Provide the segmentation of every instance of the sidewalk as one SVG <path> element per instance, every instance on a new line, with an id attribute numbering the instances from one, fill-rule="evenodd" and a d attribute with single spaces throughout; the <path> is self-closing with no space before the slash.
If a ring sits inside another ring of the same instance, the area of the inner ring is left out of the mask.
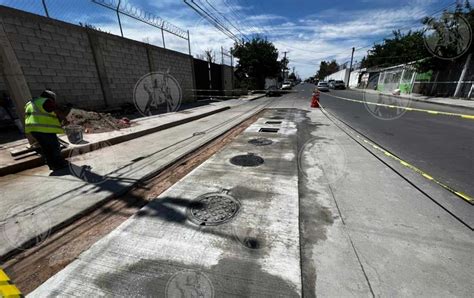
<path id="1" fill-rule="evenodd" d="M 194 121 L 150 134 L 96 151 L 76 156 L 71 159 L 72 166 L 69 172 L 62 176 L 50 176 L 50 171 L 44 166 L 14 174 L 0 177 L 0 187 L 2 191 L 2 198 L 0 226 L 0 256 L 4 255 L 14 249 L 39 237 L 46 236 L 55 228 L 67 223 L 82 213 L 109 198 L 126 192 L 140 181 L 151 176 L 188 153 L 201 146 L 262 109 L 269 99 L 261 99 L 242 104 L 237 101 L 231 102 L 234 108 Z M 92 170 L 83 176 L 83 166 L 90 166 Z"/>
<path id="2" fill-rule="evenodd" d="M 420 95 L 412 94 L 408 94 L 394 95 L 390 93 L 385 93 L 378 91 L 369 89 L 365 89 L 351 88 L 350 90 L 358 91 L 361 92 L 365 92 L 373 94 L 381 94 L 386 96 L 390 96 L 394 97 L 407 99 L 415 101 L 429 103 L 433 104 L 444 105 L 453 107 L 464 108 L 474 110 L 474 100 L 462 99 L 445 98 L 437 97 L 431 97 Z"/>
<path id="3" fill-rule="evenodd" d="M 469 296 L 474 290 L 471 278 L 474 273 L 472 249 L 474 242 L 471 231 L 343 132 L 319 110 L 306 111 L 310 100 L 296 97 L 275 99 L 269 107 L 287 109 L 276 111 L 283 131 L 263 136 L 275 142 L 269 146 L 249 148 L 248 139 L 257 136 L 256 132 L 267 119 L 262 119 L 245 131 L 237 141 L 207 161 L 81 255 L 76 260 L 31 293 L 32 298 L 50 295 L 133 295 L 152 296 L 177 295 L 183 291 L 200 291 L 204 297 L 235 295 L 251 297 L 281 296 L 334 297 L 361 296 Z M 190 223 L 184 207 L 200 194 L 223 190 L 240 199 L 242 213 L 226 224 L 218 226 L 196 226 Z M 251 151 L 266 160 L 260 167 L 237 169 L 227 161 L 230 157 Z M 263 244 L 259 249 L 244 247 L 251 243 Z M 294 229 L 299 220 L 299 236 Z"/>
<path id="4" fill-rule="evenodd" d="M 188 109 L 175 112 L 162 114 L 154 116 L 138 118 L 132 121 L 133 125 L 131 127 L 109 132 L 89 134 L 84 134 L 84 142 L 78 145 L 70 144 L 68 148 L 64 149 L 62 153 L 64 157 L 70 157 L 72 153 L 87 153 L 103 146 L 101 144 L 113 145 L 155 132 L 202 118 L 261 97 L 263 95 L 253 95 L 225 101 L 212 103 L 211 104 Z M 25 139 L 0 145 L 0 176 L 18 172 L 43 165 L 43 160 L 35 151 L 24 156 L 20 159 L 16 159 L 11 156 L 10 151 L 27 146 L 28 142 Z M 66 135 L 60 135 L 59 138 L 68 143 Z"/>
<path id="5" fill-rule="evenodd" d="M 269 111 L 235 140 L 153 201 L 111 233 L 98 242 L 65 269 L 32 293 L 30 297 L 43 297 L 51 294 L 60 295 L 98 296 L 191 297 L 301 297 L 301 283 L 298 212 L 298 177 L 297 164 L 293 161 L 297 154 L 295 123 L 288 117 L 274 111 Z M 227 194 L 240 201 L 240 210 L 232 220 L 224 224 L 212 226 L 194 224 L 187 220 L 187 207 L 194 199 L 206 194 L 222 193 L 223 189 L 229 190 Z M 230 158 L 249 152 L 265 158 L 264 164 L 257 167 L 241 167 L 229 163 Z M 282 129 L 276 134 L 259 132 L 260 128 L 269 126 L 266 122 L 276 116 L 285 117 L 281 124 L 270 126 Z M 254 146 L 247 141 L 259 137 L 270 137 L 274 146 Z"/>

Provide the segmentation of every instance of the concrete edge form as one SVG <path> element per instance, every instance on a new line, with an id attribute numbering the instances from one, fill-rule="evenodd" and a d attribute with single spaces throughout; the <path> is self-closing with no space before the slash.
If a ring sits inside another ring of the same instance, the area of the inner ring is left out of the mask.
<path id="1" fill-rule="evenodd" d="M 205 113 L 187 117 L 177 121 L 167 123 L 140 131 L 133 132 L 129 134 L 125 135 L 116 136 L 109 139 L 74 147 L 72 148 L 67 148 L 61 152 L 63 157 L 68 157 L 73 150 L 82 154 L 93 151 L 100 148 L 99 144 L 105 142 L 111 145 L 117 144 L 137 138 L 162 130 L 187 123 L 196 120 L 230 109 L 232 107 L 226 106 Z M 0 167 L 0 177 L 11 174 L 17 173 L 21 171 L 40 166 L 44 164 L 43 160 L 39 155 L 36 158 L 13 164 L 2 167 Z"/>

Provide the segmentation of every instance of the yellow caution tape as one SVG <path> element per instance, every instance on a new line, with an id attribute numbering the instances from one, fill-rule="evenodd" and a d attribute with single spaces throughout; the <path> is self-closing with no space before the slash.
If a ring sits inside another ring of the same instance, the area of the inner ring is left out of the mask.
<path id="1" fill-rule="evenodd" d="M 464 119 L 467 119 L 474 120 L 474 115 L 463 114 L 447 112 L 439 111 L 429 110 L 414 108 L 398 106 L 391 105 L 379 103 L 371 102 L 360 100 L 351 99 L 334 95 L 327 93 L 325 93 L 329 96 L 341 99 L 347 101 L 367 104 L 372 105 L 381 106 L 389 108 L 403 109 L 409 111 L 423 112 L 426 113 L 434 115 L 440 115 L 451 116 L 460 117 Z"/>
<path id="2" fill-rule="evenodd" d="M 474 198 L 462 192 L 458 191 L 447 185 L 437 180 L 433 177 L 420 169 L 401 159 L 395 155 L 372 142 L 362 137 L 358 134 L 356 134 L 356 137 L 373 148 L 381 152 L 385 155 L 397 161 L 402 165 L 410 169 L 419 174 L 425 178 L 437 184 L 443 188 L 459 197 L 469 203 L 474 205 Z M 323 107 L 321 107 L 323 111 L 325 111 Z"/>
<path id="3" fill-rule="evenodd" d="M 0 268 L 0 297 L 11 298 L 22 297 L 22 295 L 18 288 L 14 285 L 12 284 L 10 279 L 4 271 Z"/>
<path id="4" fill-rule="evenodd" d="M 461 198 L 471 204 L 474 204 L 474 199 L 468 195 L 462 192 L 458 191 L 447 185 L 437 180 L 433 177 L 425 172 L 403 160 L 388 151 L 358 135 L 355 136 L 363 141 L 363 142 L 368 144 L 375 149 L 381 151 L 385 155 L 397 161 L 402 165 L 414 171 L 422 176 L 427 179 L 434 182 L 445 189 Z"/>

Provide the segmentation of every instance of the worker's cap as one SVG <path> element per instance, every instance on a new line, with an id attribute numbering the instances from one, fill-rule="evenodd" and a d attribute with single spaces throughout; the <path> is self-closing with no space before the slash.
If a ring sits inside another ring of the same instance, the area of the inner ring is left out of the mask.
<path id="1" fill-rule="evenodd" d="M 56 94 L 52 91 L 50 89 L 46 89 L 42 92 L 41 97 L 42 97 L 50 99 L 56 100 Z"/>

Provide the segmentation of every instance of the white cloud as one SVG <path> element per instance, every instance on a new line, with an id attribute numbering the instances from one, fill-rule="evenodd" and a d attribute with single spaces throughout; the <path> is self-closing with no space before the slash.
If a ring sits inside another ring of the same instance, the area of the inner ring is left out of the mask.
<path id="1" fill-rule="evenodd" d="M 379 8 L 345 11 L 330 9 L 292 19 L 271 13 L 255 14 L 252 7 L 239 5 L 238 1 L 218 0 L 212 0 L 212 5 L 234 25 L 247 35 L 260 34 L 268 36 L 269 40 L 275 43 L 280 52 L 289 50 L 290 66 L 294 65 L 301 76 L 306 77 L 315 74 L 321 60 L 337 59 L 341 63 L 350 59 L 351 48 L 370 45 L 374 41 L 380 41 L 385 37 L 389 36 L 393 30 L 401 28 L 409 29 L 421 24 L 419 20 L 428 14 L 429 5 L 438 0 L 415 0 L 397 9 L 383 9 Z M 191 36 L 191 46 L 193 54 L 202 54 L 204 50 L 211 49 L 218 52 L 221 46 L 228 49 L 233 45 L 233 41 L 216 29 L 180 0 L 169 0 L 153 1 L 149 0 L 149 4 L 159 9 L 159 16 L 168 21 L 184 29 L 189 29 Z M 137 40 L 149 39 L 151 43 L 161 45 L 161 32 L 157 29 L 132 20 L 125 20 L 124 25 L 126 35 Z M 165 38 L 167 47 L 187 53 L 187 42 L 167 34 Z M 105 18 L 101 28 L 117 34 L 118 28 L 115 22 Z M 356 51 L 355 60 L 360 60 L 367 49 Z M 206 5 L 206 0 L 198 2 L 202 5 Z M 216 12 L 216 17 L 225 18 Z"/>

